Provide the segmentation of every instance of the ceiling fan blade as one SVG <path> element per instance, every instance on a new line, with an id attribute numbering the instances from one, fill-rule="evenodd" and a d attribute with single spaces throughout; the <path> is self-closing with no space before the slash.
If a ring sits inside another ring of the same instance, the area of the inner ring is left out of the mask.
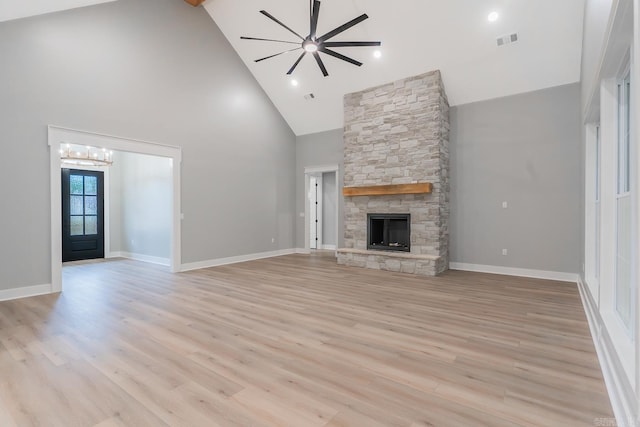
<path id="1" fill-rule="evenodd" d="M 260 13 L 266 16 L 286 29 L 295 35 L 302 40 L 304 40 L 304 38 L 290 28 L 273 16 L 266 11 L 261 9 Z"/>
<path id="2" fill-rule="evenodd" d="M 290 69 L 287 73 L 287 75 L 288 75 L 292 74 L 295 69 L 298 65 L 307 52 L 305 51 L 303 51 L 303 52 Z"/>
<path id="3" fill-rule="evenodd" d="M 339 53 L 322 47 L 320 51 L 334 57 L 358 66 L 362 66 L 362 63 Z"/>
<path id="4" fill-rule="evenodd" d="M 361 41 L 357 42 L 349 41 L 340 41 L 338 42 L 327 42 L 323 43 L 323 46 L 330 47 L 361 47 L 376 46 L 380 46 L 382 42 L 376 41 Z"/>
<path id="5" fill-rule="evenodd" d="M 340 26 L 320 37 L 316 39 L 321 42 L 324 42 L 337 35 L 365 20 L 369 18 L 367 14 L 363 14 L 358 17 Z"/>
<path id="6" fill-rule="evenodd" d="M 325 77 L 328 76 L 328 73 L 326 68 L 321 58 L 320 57 L 318 52 L 314 52 L 313 55 L 316 60 L 316 61 L 322 72 Z"/>
<path id="7" fill-rule="evenodd" d="M 317 26 L 319 15 L 320 6 L 321 2 L 318 0 L 314 0 L 313 5 L 313 9 L 311 17 L 310 37 L 312 40 L 315 39 L 316 35 Z"/>
<path id="8" fill-rule="evenodd" d="M 299 47 L 297 48 L 291 49 L 265 57 L 256 60 L 253 62 L 258 62 L 275 57 L 286 53 L 300 49 L 302 49 Z"/>
<path id="9" fill-rule="evenodd" d="M 260 38 L 250 37 L 241 36 L 240 38 L 244 40 L 254 40 L 263 41 L 278 42 L 283 43 L 300 45 L 300 43 L 298 42 L 294 42 L 281 40 L 271 39 Z"/>

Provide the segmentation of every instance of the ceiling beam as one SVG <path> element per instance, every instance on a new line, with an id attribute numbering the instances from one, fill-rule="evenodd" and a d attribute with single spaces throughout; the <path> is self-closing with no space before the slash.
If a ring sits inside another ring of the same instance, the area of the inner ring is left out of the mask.
<path id="1" fill-rule="evenodd" d="M 206 0 L 185 0 L 187 3 L 195 7 L 200 6 Z"/>

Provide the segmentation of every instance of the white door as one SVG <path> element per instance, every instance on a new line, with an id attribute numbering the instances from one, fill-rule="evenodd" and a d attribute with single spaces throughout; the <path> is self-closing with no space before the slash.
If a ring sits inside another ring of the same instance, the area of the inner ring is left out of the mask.
<path id="1" fill-rule="evenodd" d="M 318 249 L 322 248 L 322 179 L 322 175 L 310 175 L 309 186 L 309 192 L 308 196 L 309 208 L 310 249 Z"/>

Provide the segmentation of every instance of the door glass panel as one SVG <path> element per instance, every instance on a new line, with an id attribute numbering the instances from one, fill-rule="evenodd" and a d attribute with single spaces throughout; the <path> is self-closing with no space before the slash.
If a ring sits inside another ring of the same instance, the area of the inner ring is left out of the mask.
<path id="1" fill-rule="evenodd" d="M 97 216 L 85 216 L 85 235 L 93 235 L 97 234 Z"/>
<path id="2" fill-rule="evenodd" d="M 83 217 L 81 216 L 71 216 L 70 219 L 70 234 L 73 236 L 82 235 L 84 234 L 83 229 Z"/>
<path id="3" fill-rule="evenodd" d="M 70 214 L 73 215 L 83 215 L 83 196 L 79 196 L 71 195 L 70 198 Z"/>
<path id="4" fill-rule="evenodd" d="M 84 210 L 85 215 L 97 215 L 97 196 L 85 196 L 85 212 Z"/>
<path id="5" fill-rule="evenodd" d="M 97 193 L 97 177 L 93 176 L 85 176 L 84 179 L 85 189 L 84 194 L 89 195 L 96 195 Z"/>
<path id="6" fill-rule="evenodd" d="M 75 194 L 82 195 L 83 193 L 83 176 L 74 175 L 70 175 L 70 194 Z"/>

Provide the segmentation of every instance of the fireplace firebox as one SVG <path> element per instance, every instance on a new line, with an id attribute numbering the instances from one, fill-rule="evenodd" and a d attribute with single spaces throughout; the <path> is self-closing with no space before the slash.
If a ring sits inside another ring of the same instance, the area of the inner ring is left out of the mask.
<path id="1" fill-rule="evenodd" d="M 410 252 L 410 214 L 368 214 L 367 217 L 367 249 L 373 250 L 396 251 L 401 251 Z"/>

